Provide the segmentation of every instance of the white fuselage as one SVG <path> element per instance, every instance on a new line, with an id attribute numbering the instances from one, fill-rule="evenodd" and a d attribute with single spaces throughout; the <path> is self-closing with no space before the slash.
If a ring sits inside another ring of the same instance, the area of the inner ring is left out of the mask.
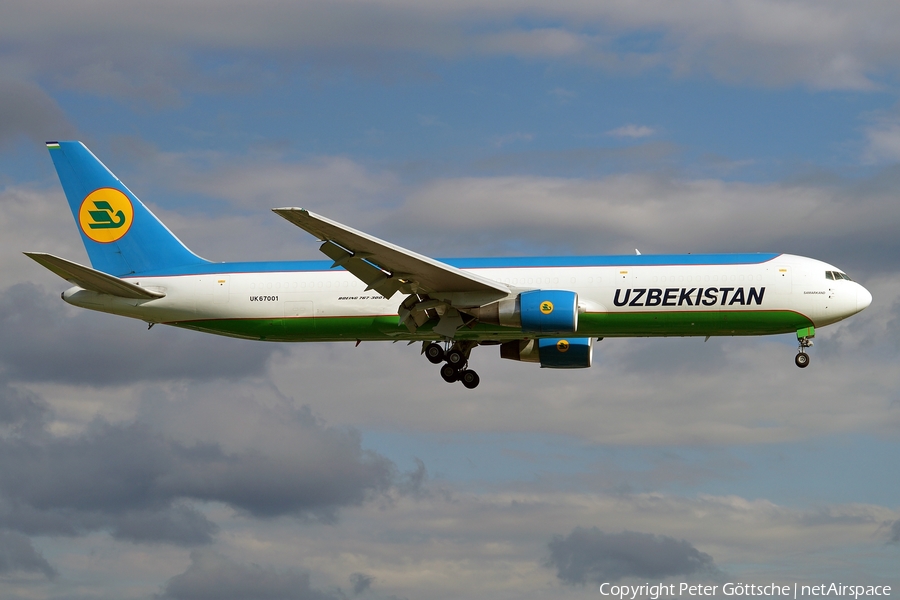
<path id="1" fill-rule="evenodd" d="M 844 279 L 826 279 L 826 273 L 839 270 L 821 261 L 792 255 L 780 255 L 758 264 L 667 264 L 643 265 L 624 256 L 618 265 L 550 267 L 521 266 L 466 269 L 481 276 L 509 285 L 515 292 L 533 289 L 563 289 L 577 292 L 582 311 L 588 315 L 733 312 L 797 313 L 819 328 L 861 311 L 871 302 L 871 295 L 860 284 Z M 63 293 L 64 300 L 77 306 L 136 318 L 152 323 L 182 324 L 223 320 L 309 319 L 397 316 L 399 296 L 388 300 L 374 291 L 365 291 L 365 285 L 350 273 L 340 269 L 237 271 L 224 262 L 222 272 L 195 274 L 123 278 L 148 289 L 165 293 L 163 299 L 133 300 L 72 288 Z M 695 332 L 678 332 L 674 335 L 710 335 L 700 328 Z M 627 331 L 606 331 L 604 335 L 629 336 Z M 598 335 L 591 330 L 584 335 Z"/>

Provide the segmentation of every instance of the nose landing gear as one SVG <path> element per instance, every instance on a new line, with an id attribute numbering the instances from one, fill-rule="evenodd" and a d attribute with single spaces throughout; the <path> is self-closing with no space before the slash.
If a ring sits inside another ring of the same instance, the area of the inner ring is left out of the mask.
<path id="1" fill-rule="evenodd" d="M 468 389 L 474 389 L 480 382 L 480 378 L 476 372 L 466 368 L 470 352 L 478 344 L 470 342 L 458 342 L 446 350 L 438 342 L 431 342 L 424 346 L 423 352 L 428 360 L 434 364 L 445 363 L 440 370 L 441 377 L 448 383 L 459 381 Z"/>

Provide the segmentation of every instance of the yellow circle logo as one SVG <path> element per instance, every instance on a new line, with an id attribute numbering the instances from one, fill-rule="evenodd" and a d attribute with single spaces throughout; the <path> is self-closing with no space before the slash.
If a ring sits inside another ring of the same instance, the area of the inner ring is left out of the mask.
<path id="1" fill-rule="evenodd" d="M 543 301 L 540 305 L 540 312 L 543 314 L 548 315 L 553 312 L 554 306 L 552 302 L 548 301 Z"/>
<path id="2" fill-rule="evenodd" d="M 566 340 L 559 340 L 556 345 L 557 348 L 559 352 L 565 352 L 569 349 L 570 345 L 568 341 Z"/>
<path id="3" fill-rule="evenodd" d="M 111 188 L 101 188 L 88 195 L 82 203 L 79 213 L 79 225 L 86 236 L 96 242 L 107 243 L 117 241 L 127 233 L 133 221 L 133 207 L 127 196 L 121 191 Z"/>

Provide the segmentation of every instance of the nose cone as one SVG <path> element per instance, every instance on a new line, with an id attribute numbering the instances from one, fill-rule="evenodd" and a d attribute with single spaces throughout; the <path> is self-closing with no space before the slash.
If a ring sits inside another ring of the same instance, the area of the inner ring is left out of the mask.
<path id="1" fill-rule="evenodd" d="M 857 297 L 857 311 L 861 311 L 866 308 L 870 305 L 872 301 L 872 297 L 871 293 L 862 286 L 858 284 Z"/>

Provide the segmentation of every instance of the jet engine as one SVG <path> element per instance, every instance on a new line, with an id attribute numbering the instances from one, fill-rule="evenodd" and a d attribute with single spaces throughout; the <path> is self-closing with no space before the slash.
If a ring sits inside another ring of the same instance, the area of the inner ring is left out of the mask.
<path id="1" fill-rule="evenodd" d="M 519 294 L 514 298 L 505 299 L 477 308 L 464 309 L 470 314 L 482 322 L 511 327 L 521 327 L 523 332 L 539 334 L 558 333 L 574 333 L 577 329 L 579 309 L 577 292 L 562 290 L 530 290 Z"/>
<path id="2" fill-rule="evenodd" d="M 501 358 L 526 362 L 539 362 L 542 368 L 588 368 L 592 365 L 593 338 L 543 338 L 527 340 L 517 340 L 504 343 L 500 345 L 500 354 Z"/>

